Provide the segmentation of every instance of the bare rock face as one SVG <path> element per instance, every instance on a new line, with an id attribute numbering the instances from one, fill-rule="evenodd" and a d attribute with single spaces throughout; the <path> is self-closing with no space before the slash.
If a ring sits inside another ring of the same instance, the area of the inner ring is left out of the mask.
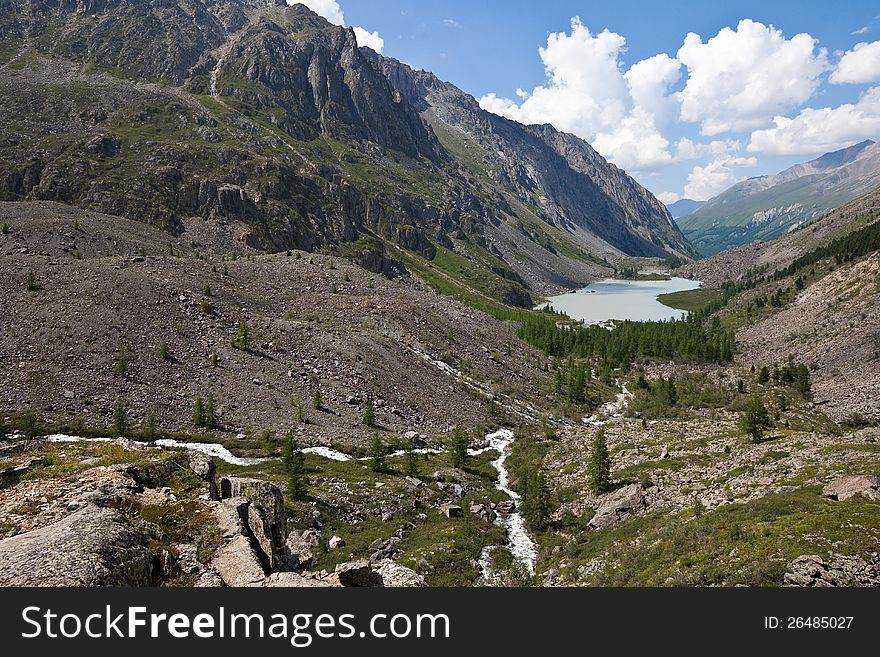
<path id="1" fill-rule="evenodd" d="M 870 500 L 880 500 L 880 477 L 874 476 L 858 475 L 860 476 L 848 476 L 839 478 L 824 487 L 823 494 L 830 498 L 840 501 L 844 501 L 853 497 L 860 497 Z"/>
<path id="2" fill-rule="evenodd" d="M 260 586 L 265 578 L 265 573 L 262 566 L 253 549 L 247 536 L 241 535 L 235 537 L 218 551 L 212 562 L 212 567 L 220 576 L 225 584 L 232 587 L 245 587 Z"/>
<path id="3" fill-rule="evenodd" d="M 641 486 L 637 484 L 630 484 L 604 496 L 601 500 L 600 505 L 589 524 L 592 529 L 603 529 L 614 525 L 636 514 L 644 505 L 644 497 Z"/>
<path id="4" fill-rule="evenodd" d="M 234 477 L 223 477 L 221 481 L 221 497 L 225 500 L 233 498 L 245 498 L 249 503 L 246 510 L 247 516 L 242 516 L 242 521 L 259 548 L 259 557 L 268 571 L 275 570 L 283 560 L 288 529 L 283 503 L 283 494 L 280 488 L 272 483 L 260 480 Z"/>
<path id="5" fill-rule="evenodd" d="M 0 562 L 6 566 L 0 570 L 0 586 L 84 587 L 91 586 L 116 586 L 127 587 L 148 586 L 151 581 L 153 562 L 145 534 L 134 527 L 119 510 L 88 506 L 54 524 L 0 541 Z"/>

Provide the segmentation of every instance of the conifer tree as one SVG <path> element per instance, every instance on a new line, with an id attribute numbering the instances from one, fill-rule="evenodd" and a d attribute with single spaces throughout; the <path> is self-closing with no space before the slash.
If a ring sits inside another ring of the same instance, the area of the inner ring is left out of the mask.
<path id="1" fill-rule="evenodd" d="M 604 428 L 600 428 L 597 432 L 593 440 L 589 471 L 591 488 L 597 494 L 601 494 L 607 492 L 611 485 L 611 460 L 606 441 Z"/>
<path id="2" fill-rule="evenodd" d="M 375 416 L 373 400 L 371 396 L 367 398 L 366 408 L 363 415 L 362 420 L 362 424 L 368 427 L 373 428 L 375 424 Z"/>
<path id="3" fill-rule="evenodd" d="M 247 351 L 251 341 L 251 333 L 246 320 L 242 319 L 239 323 L 237 337 L 237 348 L 243 351 Z"/>
<path id="4" fill-rule="evenodd" d="M 127 421 L 127 413 L 122 399 L 118 399 L 115 406 L 113 419 L 112 434 L 114 438 L 119 438 L 125 436 L 128 430 Z"/>
<path id="5" fill-rule="evenodd" d="M 748 436 L 752 442 L 759 442 L 765 432 L 771 425 L 769 414 L 761 398 L 755 393 L 751 398 L 739 422 L 739 426 L 742 432 Z"/>
<path id="6" fill-rule="evenodd" d="M 412 440 L 408 440 L 405 446 L 405 471 L 407 476 L 412 477 L 417 477 L 419 473 L 417 457 L 414 445 Z"/>
<path id="7" fill-rule="evenodd" d="M 371 470 L 374 472 L 383 472 L 385 468 L 385 462 L 384 447 L 379 437 L 378 432 L 374 432 L 370 448 L 370 460 Z"/>
<path id="8" fill-rule="evenodd" d="M 194 406 L 193 419 L 193 423 L 195 426 L 200 428 L 205 426 L 205 416 L 204 401 L 202 397 L 197 397 Z"/>
<path id="9" fill-rule="evenodd" d="M 305 459 L 300 447 L 292 433 L 287 436 L 282 452 L 282 462 L 287 479 L 288 487 L 288 494 L 291 500 L 301 500 L 306 497 L 308 489 L 309 482 L 307 473 L 305 469 Z"/>
<path id="10" fill-rule="evenodd" d="M 147 419 L 142 432 L 142 437 L 148 441 L 154 441 L 158 436 L 156 422 L 156 417 L 154 413 L 150 412 L 147 417 Z"/>
<path id="11" fill-rule="evenodd" d="M 469 445 L 469 439 L 467 434 L 463 429 L 455 428 L 451 434 L 451 448 L 453 459 L 453 467 L 458 468 L 462 468 L 466 464 L 468 456 L 467 452 Z"/>
<path id="12" fill-rule="evenodd" d="M 204 410 L 204 424 L 207 428 L 214 429 L 218 426 L 218 422 L 213 394 L 209 394 L 205 403 Z"/>

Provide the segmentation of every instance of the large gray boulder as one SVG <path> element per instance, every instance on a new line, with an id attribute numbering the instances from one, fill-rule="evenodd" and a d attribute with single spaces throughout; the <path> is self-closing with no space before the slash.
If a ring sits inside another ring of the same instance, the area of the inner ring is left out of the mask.
<path id="1" fill-rule="evenodd" d="M 339 584 L 345 587 L 364 587 L 369 586 L 373 583 L 372 572 L 372 568 L 370 562 L 366 560 L 359 560 L 336 565 L 335 572 L 327 579 L 331 581 L 338 581 Z"/>
<path id="2" fill-rule="evenodd" d="M 603 529 L 614 525 L 636 514 L 644 505 L 644 497 L 641 486 L 637 483 L 625 486 L 602 497 L 598 509 L 589 523 L 589 527 L 593 529 Z"/>
<path id="3" fill-rule="evenodd" d="M 0 541 L 0 586 L 79 587 L 111 586 L 122 587 L 148 586 L 151 582 L 153 560 L 150 554 L 146 535 L 130 523 L 123 513 L 115 509 L 87 506 L 54 524 Z"/>
<path id="4" fill-rule="evenodd" d="M 388 559 L 373 564 L 374 571 L 381 579 L 381 585 L 385 587 L 403 588 L 416 587 L 425 587 L 427 584 L 423 576 L 415 571 L 392 560 Z"/>
<path id="5" fill-rule="evenodd" d="M 823 492 L 825 496 L 840 501 L 844 501 L 853 497 L 861 497 L 870 500 L 880 500 L 880 477 L 864 475 L 840 477 L 824 487 Z"/>
<path id="6" fill-rule="evenodd" d="M 259 557 L 268 571 L 276 570 L 284 561 L 284 549 L 288 531 L 283 494 L 280 488 L 274 484 L 262 480 L 233 477 L 223 477 L 220 483 L 220 494 L 224 502 L 231 499 L 245 498 L 249 503 L 242 521 L 249 531 L 259 549 Z"/>
<path id="7" fill-rule="evenodd" d="M 246 587 L 261 586 L 266 574 L 256 554 L 251 547 L 250 541 L 247 536 L 241 535 L 234 538 L 217 551 L 211 563 L 211 568 L 218 573 L 226 585 L 232 587 Z"/>

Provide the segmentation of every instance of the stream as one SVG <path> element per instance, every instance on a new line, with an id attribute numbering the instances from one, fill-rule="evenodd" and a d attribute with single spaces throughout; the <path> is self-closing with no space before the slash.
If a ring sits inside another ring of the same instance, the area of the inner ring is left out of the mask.
<path id="1" fill-rule="evenodd" d="M 508 450 L 515 437 L 510 429 L 502 429 L 486 436 L 490 446 L 480 451 L 497 450 L 500 456 L 492 462 L 498 473 L 496 488 L 509 496 L 516 505 L 516 509 L 506 516 L 497 515 L 495 524 L 504 527 L 508 534 L 507 548 L 518 562 L 523 564 L 530 575 L 534 575 L 537 556 L 537 546 L 525 526 L 524 519 L 519 509 L 521 497 L 509 487 L 509 472 L 505 466 L 505 462 L 509 454 Z M 491 581 L 493 576 L 491 564 L 491 555 L 496 546 L 487 546 L 480 552 L 479 563 L 484 579 Z"/>

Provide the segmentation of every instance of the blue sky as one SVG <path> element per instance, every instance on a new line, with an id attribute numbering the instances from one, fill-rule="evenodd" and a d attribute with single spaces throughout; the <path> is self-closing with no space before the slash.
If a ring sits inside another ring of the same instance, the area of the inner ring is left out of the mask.
<path id="1" fill-rule="evenodd" d="M 666 201 L 682 195 L 706 199 L 744 177 L 777 172 L 787 166 L 867 138 L 880 139 L 880 4 L 873 2 L 704 2 L 598 2 L 581 0 L 484 2 L 456 0 L 309 0 L 305 2 L 334 22 L 355 26 L 359 41 L 418 68 L 430 70 L 478 98 L 486 109 L 528 123 L 547 122 L 582 137 Z"/>

